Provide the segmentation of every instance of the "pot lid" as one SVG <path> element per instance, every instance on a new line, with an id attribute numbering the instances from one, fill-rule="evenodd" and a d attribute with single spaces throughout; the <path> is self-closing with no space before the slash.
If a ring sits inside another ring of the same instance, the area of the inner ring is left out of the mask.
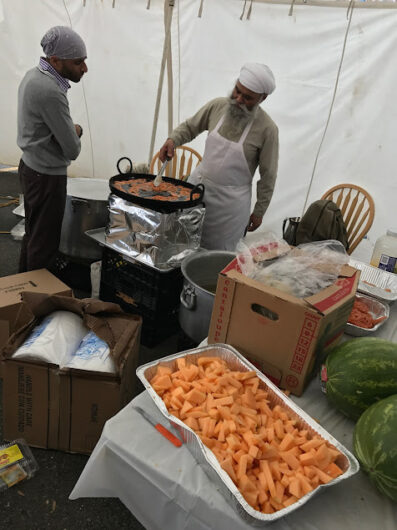
<path id="1" fill-rule="evenodd" d="M 80 198 L 95 200 L 100 200 L 107 201 L 109 194 L 109 179 L 80 178 L 68 177 L 67 182 L 67 195 Z"/>

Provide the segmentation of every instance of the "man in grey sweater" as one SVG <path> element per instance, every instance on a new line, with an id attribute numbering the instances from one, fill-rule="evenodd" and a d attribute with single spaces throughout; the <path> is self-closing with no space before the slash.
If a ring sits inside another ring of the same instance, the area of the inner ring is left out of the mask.
<path id="1" fill-rule="evenodd" d="M 19 271 L 23 272 L 43 268 L 51 269 L 54 264 L 59 245 L 66 199 L 67 167 L 80 153 L 81 146 L 82 126 L 72 123 L 66 94 L 70 86 L 68 80 L 78 83 L 87 70 L 85 61 L 87 56 L 85 44 L 79 35 L 70 28 L 63 26 L 56 26 L 47 31 L 41 41 L 45 57 L 40 58 L 39 65 L 28 71 L 21 82 L 18 92 L 18 132 L 17 143 L 23 152 L 19 166 L 19 177 L 24 198 L 25 220 L 25 235 L 22 242 Z"/>

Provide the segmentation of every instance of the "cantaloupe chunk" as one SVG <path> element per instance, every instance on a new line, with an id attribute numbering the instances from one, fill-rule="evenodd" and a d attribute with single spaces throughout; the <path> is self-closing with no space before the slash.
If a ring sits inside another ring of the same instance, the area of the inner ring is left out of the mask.
<path id="1" fill-rule="evenodd" d="M 339 476 L 344 473 L 343 472 L 342 470 L 335 462 L 331 462 L 324 470 L 324 472 L 325 472 L 333 478 L 335 478 Z"/>
<path id="2" fill-rule="evenodd" d="M 237 478 L 234 469 L 232 461 L 232 459 L 230 456 L 226 458 L 221 462 L 221 467 L 226 471 L 236 485 L 237 483 Z"/>

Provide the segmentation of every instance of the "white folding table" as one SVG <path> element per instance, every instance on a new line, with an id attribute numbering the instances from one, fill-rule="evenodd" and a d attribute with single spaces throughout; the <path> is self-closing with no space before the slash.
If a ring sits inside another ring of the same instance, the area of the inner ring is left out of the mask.
<path id="1" fill-rule="evenodd" d="M 138 405 L 154 415 L 158 412 L 148 393 L 144 391 L 107 423 L 97 445 L 71 494 L 70 499 L 85 497 L 118 497 L 148 530 L 160 530 L 241 530 L 253 527 L 241 519 L 231 504 L 220 492 L 218 484 L 210 480 L 185 446 L 177 448 L 162 436 L 133 409 Z M 360 470 L 357 474 L 315 496 L 287 517 L 281 519 L 272 524 L 272 530 L 373 530 L 377 528 L 384 530 L 397 530 L 397 504 L 381 495 Z M 318 378 L 312 380 L 302 397 L 291 397 L 294 401 L 346 447 L 351 451 L 354 422 L 346 418 L 330 405 L 321 390 Z M 381 337 L 397 342 L 397 305 L 391 307 L 391 316 L 376 334 Z"/>

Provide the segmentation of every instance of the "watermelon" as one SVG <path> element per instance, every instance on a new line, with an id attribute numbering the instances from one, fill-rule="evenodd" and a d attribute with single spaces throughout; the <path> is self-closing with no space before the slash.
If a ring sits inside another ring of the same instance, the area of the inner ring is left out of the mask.
<path id="1" fill-rule="evenodd" d="M 384 399 L 372 405 L 362 414 L 357 423 L 354 430 L 353 449 L 356 456 L 365 472 L 369 474 L 370 478 L 376 486 L 381 492 L 395 501 L 397 501 L 397 393 Z"/>
<path id="2" fill-rule="evenodd" d="M 397 344 L 386 340 L 374 337 L 362 337 L 349 340 L 335 347 L 329 354 L 325 363 L 325 376 L 321 376 L 325 384 L 325 391 L 330 402 L 344 414 L 353 420 L 357 420 L 364 411 L 372 404 L 392 394 L 397 394 Z"/>

